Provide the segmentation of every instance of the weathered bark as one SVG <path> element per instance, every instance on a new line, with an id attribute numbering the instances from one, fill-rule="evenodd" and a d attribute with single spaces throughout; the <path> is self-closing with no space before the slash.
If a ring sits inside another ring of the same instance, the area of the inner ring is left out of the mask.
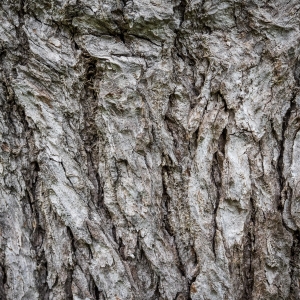
<path id="1" fill-rule="evenodd" d="M 1 0 L 0 5 L 0 40 L 1 44 L 0 97 L 0 298 L 9 300 L 28 299 L 181 299 L 300 299 L 300 116 L 300 61 L 300 0 L 273 1 L 253 0 L 55 0 Z"/>

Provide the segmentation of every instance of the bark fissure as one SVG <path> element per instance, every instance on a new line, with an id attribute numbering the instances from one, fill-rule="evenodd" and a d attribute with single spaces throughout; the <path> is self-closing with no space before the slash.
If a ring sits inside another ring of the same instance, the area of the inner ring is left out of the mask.
<path id="1" fill-rule="evenodd" d="M 218 151 L 214 153 L 212 162 L 211 177 L 213 183 L 216 189 L 216 199 L 214 200 L 213 207 L 213 224 L 212 245 L 212 249 L 215 257 L 216 259 L 216 240 L 215 242 L 216 234 L 217 229 L 218 231 L 217 221 L 217 219 L 216 221 L 220 201 L 223 193 L 222 192 L 222 177 L 223 161 L 225 154 L 225 147 L 227 135 L 227 130 L 228 129 L 224 128 L 219 138 L 218 143 Z"/>
<path id="2" fill-rule="evenodd" d="M 290 269 L 290 276 L 291 280 L 290 289 L 290 299 L 297 299 L 299 296 L 300 291 L 298 279 L 300 274 L 299 264 L 300 260 L 300 234 L 299 230 L 298 230 L 293 233 L 293 242 L 291 250 Z"/>
<path id="3" fill-rule="evenodd" d="M 180 271 L 183 277 L 186 277 L 185 270 L 185 268 L 181 260 L 181 259 L 176 242 L 176 236 L 173 229 L 169 219 L 170 215 L 172 215 L 172 212 L 171 212 L 169 207 L 171 203 L 172 199 L 169 195 L 167 191 L 167 189 L 168 183 L 166 182 L 168 177 L 168 172 L 172 173 L 171 169 L 172 168 L 168 166 L 164 166 L 162 169 L 163 187 L 163 193 L 162 198 L 164 202 L 163 206 L 164 206 L 163 224 L 165 229 L 169 235 L 173 240 L 174 247 L 176 251 L 176 256 L 178 268 Z"/>
<path id="4" fill-rule="evenodd" d="M 24 27 L 24 19 L 26 15 L 26 0 L 19 0 L 19 6 L 18 15 L 19 23 L 17 27 L 16 25 L 16 32 L 18 40 L 18 53 L 19 59 L 18 63 L 22 65 L 26 64 L 29 54 L 29 44 L 28 39 L 23 27 Z"/>
<path id="5" fill-rule="evenodd" d="M 5 268 L 2 264 L 0 267 L 0 298 L 4 300 L 8 299 L 7 298 L 6 296 L 5 285 L 7 281 L 7 276 Z"/>
<path id="6" fill-rule="evenodd" d="M 97 168 L 99 151 L 99 147 L 98 143 L 100 138 L 98 129 L 95 123 L 95 117 L 97 112 L 98 106 L 98 102 L 97 95 L 94 89 L 94 79 L 97 73 L 96 60 L 86 54 L 87 64 L 86 74 L 84 79 L 85 81 L 82 97 L 82 106 L 85 124 L 81 132 L 81 136 L 84 143 L 85 149 L 87 156 L 89 176 L 95 188 L 92 192 L 92 200 L 96 206 L 102 205 L 101 189 L 100 178 Z"/>
<path id="7" fill-rule="evenodd" d="M 285 142 L 286 140 L 285 135 L 288 128 L 289 122 L 291 115 L 292 111 L 294 110 L 296 106 L 295 101 L 295 96 L 293 96 L 290 101 L 290 105 L 285 114 L 283 118 L 282 127 L 282 135 L 280 141 L 280 152 L 277 165 L 277 169 L 279 176 L 280 190 L 280 194 L 282 193 L 285 185 L 285 179 L 283 175 L 283 170 L 284 166 L 283 159 L 285 148 Z M 282 201 L 280 196 L 278 207 L 279 210 L 282 211 L 283 207 Z"/>
<path id="8" fill-rule="evenodd" d="M 69 237 L 71 244 L 72 261 L 72 265 L 66 266 L 68 267 L 67 272 L 67 278 L 64 284 L 65 294 L 66 299 L 70 300 L 73 299 L 72 285 L 73 281 L 73 277 L 74 267 L 77 263 L 76 254 L 76 241 L 71 229 L 69 228 L 71 227 L 67 227 L 67 236 Z"/>
<path id="9" fill-rule="evenodd" d="M 215 257 L 216 259 L 216 249 L 215 251 L 216 243 L 215 239 L 216 235 L 216 232 L 218 228 L 216 219 L 220 201 L 221 193 L 220 194 L 221 184 L 221 172 L 219 168 L 216 152 L 213 157 L 212 168 L 212 179 L 214 184 L 216 188 L 216 197 L 215 201 L 213 205 L 213 225 L 212 244 L 212 249 Z"/>
<path id="10" fill-rule="evenodd" d="M 246 241 L 244 251 L 243 249 L 244 269 L 244 289 L 242 299 L 253 299 L 254 277 L 254 268 L 253 266 L 255 250 L 255 218 L 256 212 L 255 203 L 253 198 L 250 198 L 250 208 L 251 206 L 250 215 L 250 219 L 248 225 L 247 223 L 248 228 L 248 232 L 247 232 L 245 237 Z"/>

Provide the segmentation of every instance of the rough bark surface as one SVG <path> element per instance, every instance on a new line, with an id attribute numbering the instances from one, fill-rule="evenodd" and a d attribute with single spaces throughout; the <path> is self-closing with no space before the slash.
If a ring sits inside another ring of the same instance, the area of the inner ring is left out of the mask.
<path id="1" fill-rule="evenodd" d="M 125 300 L 130 299 L 184 300 L 191 299 L 300 299 L 300 60 L 300 5 L 299 0 L 83 0 L 1 0 L 0 5 L 0 273 L 0 298 L 4 300 L 63 299 Z"/>

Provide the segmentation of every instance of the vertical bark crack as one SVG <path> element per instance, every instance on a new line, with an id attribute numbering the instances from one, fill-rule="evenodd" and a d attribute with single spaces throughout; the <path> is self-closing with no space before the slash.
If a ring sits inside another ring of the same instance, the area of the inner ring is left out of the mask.
<path id="1" fill-rule="evenodd" d="M 98 288 L 93 278 L 91 278 L 92 290 L 91 288 L 92 292 L 93 296 L 94 296 L 95 300 L 100 300 L 101 293 Z"/>
<path id="2" fill-rule="evenodd" d="M 163 222 L 165 229 L 168 233 L 173 239 L 174 243 L 174 247 L 176 251 L 176 255 L 178 268 L 181 273 L 183 277 L 186 277 L 185 270 L 184 266 L 181 260 L 179 252 L 177 247 L 176 240 L 176 236 L 173 229 L 169 219 L 170 210 L 169 209 L 170 203 L 172 200 L 167 191 L 167 184 L 165 181 L 165 177 L 168 177 L 168 173 L 171 172 L 168 166 L 164 166 L 162 170 L 163 176 L 163 193 L 162 198 L 164 202 L 164 211 Z"/>
<path id="3" fill-rule="evenodd" d="M 73 298 L 72 285 L 73 279 L 74 265 L 78 264 L 77 263 L 76 254 L 76 243 L 75 238 L 70 228 L 71 227 L 67 227 L 67 233 L 69 237 L 71 242 L 72 258 L 73 261 L 72 264 L 67 271 L 67 278 L 65 284 L 65 294 L 66 300 L 72 300 Z"/>
<path id="4" fill-rule="evenodd" d="M 40 299 L 49 299 L 50 292 L 47 281 L 48 271 L 48 265 L 43 246 L 44 242 L 45 231 L 40 217 L 38 203 L 39 199 L 37 197 L 37 190 L 39 186 L 39 175 L 40 169 L 39 165 L 37 161 L 33 161 L 30 166 L 29 173 L 24 176 L 27 183 L 27 190 L 28 196 L 26 197 L 29 204 L 31 208 L 31 217 L 34 224 L 31 235 L 31 243 L 34 250 L 36 254 L 36 258 L 37 266 L 35 273 L 35 279 L 36 285 L 39 295 Z"/>
<path id="5" fill-rule="evenodd" d="M 243 250 L 243 265 L 244 287 L 243 292 L 242 299 L 249 300 L 253 299 L 254 278 L 254 268 L 253 264 L 255 247 L 254 249 L 255 241 L 255 226 L 256 210 L 254 200 L 251 196 L 250 201 L 251 206 L 250 211 L 251 211 L 249 223 L 247 225 L 247 231 L 245 235 L 245 244 Z"/>
<path id="6" fill-rule="evenodd" d="M 180 0 L 180 1 L 179 5 L 174 8 L 175 13 L 177 9 L 177 12 L 178 10 L 180 20 L 180 24 L 179 27 L 181 27 L 181 26 L 184 21 L 186 8 L 187 6 L 187 1 L 185 0 Z"/>
<path id="7" fill-rule="evenodd" d="M 5 285 L 7 281 L 7 277 L 6 270 L 4 265 L 0 265 L 0 299 L 6 300 L 7 299 L 6 294 Z"/>
<path id="8" fill-rule="evenodd" d="M 290 275 L 291 281 L 290 290 L 290 294 L 289 296 L 291 300 L 294 300 L 299 299 L 300 291 L 299 281 L 300 273 L 300 266 L 299 268 L 300 260 L 300 234 L 299 230 L 298 230 L 294 232 L 293 237 L 293 242 L 291 250 L 290 269 Z"/>
<path id="9" fill-rule="evenodd" d="M 216 189 L 216 198 L 214 203 L 213 212 L 213 230 L 212 245 L 212 249 L 215 257 L 216 259 L 216 242 L 215 240 L 217 228 L 217 223 L 216 219 L 219 206 L 220 200 L 222 196 L 222 177 L 223 161 L 225 154 L 225 147 L 227 136 L 227 130 L 228 129 L 224 128 L 219 138 L 218 145 L 218 151 L 214 153 L 212 163 L 211 176 L 212 182 L 213 182 Z"/>
<path id="10" fill-rule="evenodd" d="M 24 65 L 26 64 L 28 59 L 29 53 L 29 44 L 27 36 L 23 28 L 24 24 L 24 20 L 26 13 L 26 0 L 19 0 L 19 8 L 18 12 L 19 22 L 18 26 L 16 28 L 16 32 L 19 43 L 18 46 L 19 64 Z"/>
<path id="11" fill-rule="evenodd" d="M 92 58 L 86 53 L 85 58 L 87 65 L 85 77 L 84 79 L 85 83 L 84 88 L 82 94 L 82 106 L 84 121 L 84 125 L 81 131 L 81 138 L 82 138 L 87 156 L 88 172 L 89 177 L 95 188 L 91 192 L 92 196 L 92 200 L 96 207 L 100 207 L 103 203 L 103 199 L 102 188 L 100 180 L 100 176 L 98 172 L 99 154 L 99 144 L 100 134 L 96 124 L 95 123 L 95 117 L 97 112 L 98 106 L 97 94 L 94 88 L 94 80 L 97 75 L 96 59 Z"/>
<path id="12" fill-rule="evenodd" d="M 279 211 L 283 212 L 282 194 L 285 184 L 285 179 L 283 175 L 284 162 L 283 162 L 285 147 L 285 134 L 288 127 L 288 126 L 292 111 L 295 109 L 296 105 L 295 100 L 295 96 L 293 96 L 290 102 L 290 106 L 286 112 L 285 115 L 283 119 L 282 128 L 282 135 L 280 143 L 280 152 L 277 165 L 277 171 L 279 176 L 280 192 L 278 207 Z"/>

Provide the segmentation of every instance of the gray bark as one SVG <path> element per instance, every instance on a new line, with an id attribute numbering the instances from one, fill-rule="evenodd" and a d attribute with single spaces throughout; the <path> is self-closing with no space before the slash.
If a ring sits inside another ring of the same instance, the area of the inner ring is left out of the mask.
<path id="1" fill-rule="evenodd" d="M 178 300 L 191 299 L 300 299 L 300 116 L 300 61 L 300 0 L 122 0 L 1 0 L 0 5 L 0 230 L 0 298 L 4 300 L 35 299 L 107 299 L 111 300 L 144 299 Z"/>

